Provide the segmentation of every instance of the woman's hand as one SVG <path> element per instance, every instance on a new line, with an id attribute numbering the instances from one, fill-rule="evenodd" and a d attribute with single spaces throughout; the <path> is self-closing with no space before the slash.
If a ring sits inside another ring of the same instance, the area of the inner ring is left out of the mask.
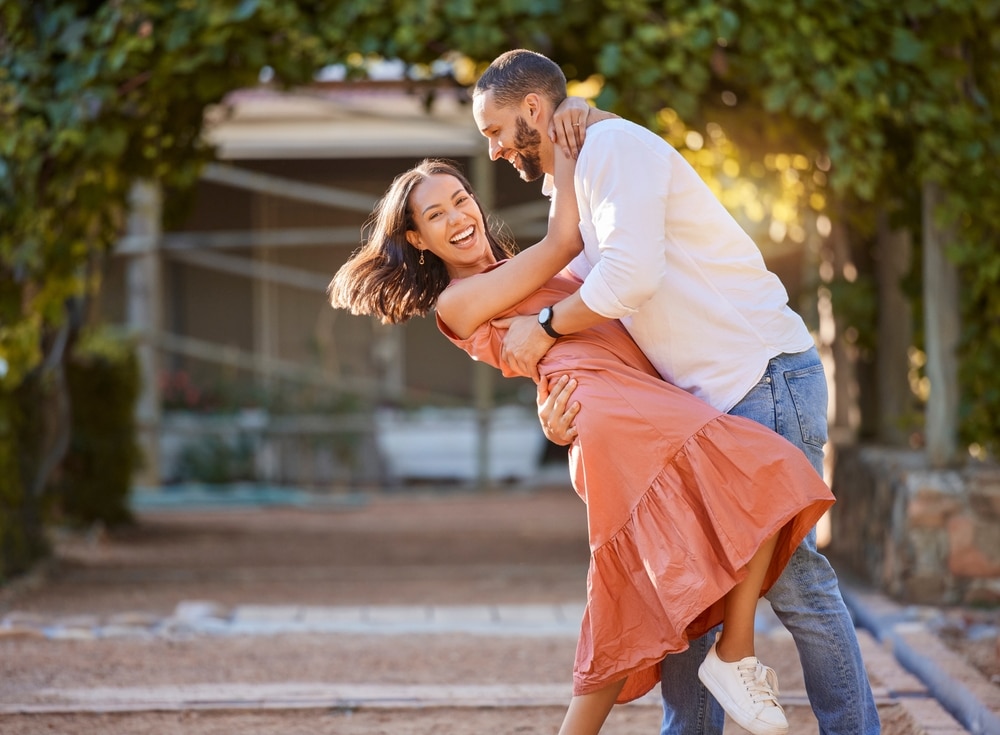
<path id="1" fill-rule="evenodd" d="M 578 97 L 567 97 L 557 108 L 554 112 L 550 129 L 550 138 L 561 149 L 567 158 L 576 159 L 584 143 L 587 127 L 597 122 L 618 117 L 618 115 L 593 107 L 587 103 L 585 99 Z"/>
<path id="2" fill-rule="evenodd" d="M 578 383 L 564 374 L 549 388 L 547 379 L 541 379 L 538 384 L 537 393 L 538 414 L 545 436 L 556 445 L 567 445 L 577 438 L 577 430 L 573 424 L 580 409 L 580 403 L 575 401 L 567 407 L 574 389 Z"/>
<path id="3" fill-rule="evenodd" d="M 585 139 L 585 131 L 591 108 L 584 98 L 574 97 L 568 97 L 558 106 L 553 115 L 550 131 L 550 137 L 563 151 L 567 158 L 576 159 Z"/>

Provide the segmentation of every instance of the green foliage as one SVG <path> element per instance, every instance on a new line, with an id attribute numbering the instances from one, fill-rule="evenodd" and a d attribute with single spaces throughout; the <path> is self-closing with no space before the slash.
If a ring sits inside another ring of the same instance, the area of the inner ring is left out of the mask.
<path id="1" fill-rule="evenodd" d="M 119 525 L 132 519 L 128 501 L 133 474 L 141 461 L 141 454 L 136 441 L 134 414 L 139 392 L 138 362 L 130 343 L 101 332 L 94 332 L 81 340 L 65 370 L 72 407 L 70 450 L 63 460 L 51 489 L 62 515 L 70 522 L 88 524 L 99 521 L 108 526 Z"/>
<path id="2" fill-rule="evenodd" d="M 240 434 L 235 441 L 229 441 L 217 436 L 210 436 L 198 442 L 185 445 L 181 452 L 178 462 L 179 481 L 198 482 L 212 484 L 223 484 L 242 481 L 251 481 L 255 479 L 253 446 L 247 436 Z"/>
<path id="3" fill-rule="evenodd" d="M 950 255 L 961 269 L 963 334 L 960 354 L 964 440 L 1000 450 L 1000 311 L 1000 179 L 995 173 L 1000 163 L 1000 22 L 1000 3 L 933 1 L 899 3 L 882 0 L 840 5 L 834 13 L 823 3 L 752 0 L 725 4 L 675 1 L 663 3 L 607 2 L 617 13 L 598 15 L 601 41 L 594 54 L 604 85 L 601 98 L 621 113 L 656 127 L 658 109 L 670 106 L 690 121 L 730 120 L 727 130 L 737 140 L 792 148 L 812 157 L 824 155 L 832 164 L 829 180 L 833 193 L 874 209 L 913 195 L 925 182 L 937 183 L 948 195 L 943 211 L 933 214 L 953 226 L 955 241 Z M 919 212 L 900 224 L 920 233 Z"/>
<path id="4" fill-rule="evenodd" d="M 36 403 L 39 393 L 37 381 L 27 380 L 15 391 L 0 389 L 0 584 L 15 576 L 28 570 L 33 562 L 49 550 L 43 532 L 41 500 L 25 492 L 22 461 L 24 456 L 34 450 L 34 445 L 38 440 L 37 426 L 31 407 Z"/>
<path id="5" fill-rule="evenodd" d="M 870 0 L 831 7 L 816 0 L 573 0 L 228 0 L 203 4 L 193 0 L 11 0 L 0 5 L 0 360 L 0 387 L 11 391 L 37 368 L 72 303 L 97 288 L 97 264 L 121 232 L 129 186 L 138 179 L 153 179 L 174 192 L 192 184 L 211 153 L 200 140 L 205 109 L 233 89 L 253 85 L 266 65 L 282 84 L 304 84 L 323 64 L 342 63 L 350 76 L 362 76 L 366 60 L 378 56 L 404 59 L 414 76 L 429 75 L 431 62 L 464 56 L 472 73 L 501 51 L 520 46 L 541 50 L 561 62 L 573 80 L 597 75 L 602 84 L 598 102 L 658 130 L 666 107 L 694 125 L 725 118 L 734 141 L 752 140 L 756 154 L 789 150 L 830 161 L 829 183 L 836 193 L 877 204 L 893 180 L 918 189 L 923 181 L 937 182 L 949 195 L 943 216 L 955 224 L 955 260 L 962 267 L 965 325 L 962 378 L 967 437 L 994 446 L 1000 438 L 996 330 L 1000 315 L 997 234 L 1000 230 L 1000 127 L 996 120 L 1000 94 L 1000 4 L 995 0 Z"/>
<path id="6" fill-rule="evenodd" d="M 319 5 L 245 0 L 239 3 L 155 2 L 6 2 L 0 10 L 0 201 L 0 351 L 10 366 L 0 383 L 15 386 L 41 360 L 44 336 L 64 321 L 66 300 L 84 295 L 96 286 L 94 259 L 108 251 L 121 231 L 129 185 L 139 178 L 159 180 L 165 187 L 181 189 L 195 182 L 201 165 L 212 156 L 200 140 L 205 108 L 233 89 L 255 84 L 261 67 L 269 65 L 290 83 L 308 80 L 321 61 L 322 44 L 312 30 L 315 18 L 303 8 L 323 9 Z"/>

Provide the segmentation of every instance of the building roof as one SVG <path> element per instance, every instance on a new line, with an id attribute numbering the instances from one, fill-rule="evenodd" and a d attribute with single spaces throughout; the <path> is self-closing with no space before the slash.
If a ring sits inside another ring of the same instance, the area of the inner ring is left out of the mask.
<path id="1" fill-rule="evenodd" d="M 234 92 L 208 114 L 206 132 L 208 142 L 217 147 L 219 159 L 358 158 L 445 156 L 450 157 L 470 156 L 485 151 L 485 143 L 475 126 L 466 90 L 444 80 L 431 82 L 392 81 L 386 82 L 346 82 L 318 83 L 307 88 L 287 91 L 264 87 Z"/>

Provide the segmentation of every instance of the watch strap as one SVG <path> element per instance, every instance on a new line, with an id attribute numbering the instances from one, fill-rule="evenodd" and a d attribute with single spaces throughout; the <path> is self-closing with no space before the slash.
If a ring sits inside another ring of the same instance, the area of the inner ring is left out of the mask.
<path id="1" fill-rule="evenodd" d="M 553 339 L 557 339 L 564 336 L 553 328 L 551 323 L 554 316 L 554 311 L 551 306 L 540 312 L 538 320 L 544 331 Z M 543 320 L 542 316 L 547 311 L 547 318 Z"/>

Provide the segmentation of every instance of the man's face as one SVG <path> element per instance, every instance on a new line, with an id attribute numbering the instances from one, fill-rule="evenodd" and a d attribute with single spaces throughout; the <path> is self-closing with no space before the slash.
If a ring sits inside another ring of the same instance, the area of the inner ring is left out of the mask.
<path id="1" fill-rule="evenodd" d="M 529 105 L 502 108 L 494 103 L 492 90 L 474 97 L 473 106 L 473 114 L 480 131 L 488 140 L 490 157 L 493 161 L 503 158 L 518 170 L 522 179 L 528 182 L 536 180 L 546 173 L 546 167 L 544 163 L 543 138 L 540 131 L 525 116 L 524 112 L 537 119 L 538 115 Z"/>

